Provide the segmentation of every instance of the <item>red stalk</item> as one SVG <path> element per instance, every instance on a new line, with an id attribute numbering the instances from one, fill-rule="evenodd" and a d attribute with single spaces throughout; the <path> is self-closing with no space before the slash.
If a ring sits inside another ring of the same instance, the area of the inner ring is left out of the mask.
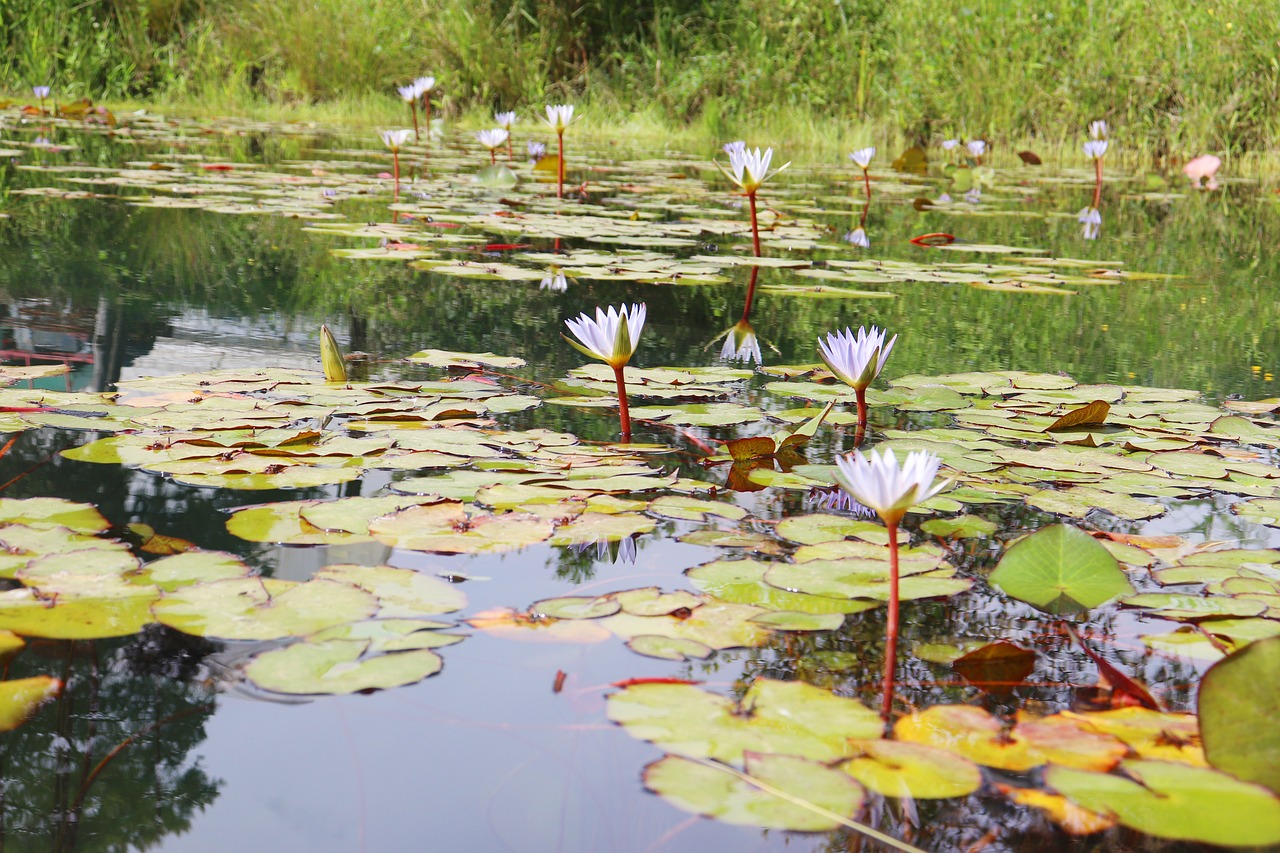
<path id="1" fill-rule="evenodd" d="M 398 150 L 393 150 L 394 178 L 394 185 L 393 204 L 398 202 L 399 185 L 400 175 L 400 168 Z"/>
<path id="2" fill-rule="evenodd" d="M 750 273 L 749 282 L 742 318 L 743 322 L 748 322 L 753 305 L 753 300 L 760 268 L 757 266 L 753 266 Z"/>
<path id="3" fill-rule="evenodd" d="M 628 400 L 624 377 L 625 366 L 613 366 L 619 401 L 622 439 L 624 443 L 630 442 L 631 431 Z"/>
<path id="4" fill-rule="evenodd" d="M 563 198 L 563 190 L 565 174 L 565 166 L 563 136 L 563 130 L 558 130 L 558 197 Z"/>
<path id="5" fill-rule="evenodd" d="M 754 190 L 747 193 L 749 199 L 754 253 L 756 257 L 761 257 L 761 252 L 757 216 L 756 196 Z"/>
<path id="6" fill-rule="evenodd" d="M 868 419 L 868 413 L 865 395 L 865 388 L 855 388 L 857 410 L 858 420 L 854 443 L 855 447 L 859 447 L 864 442 Z M 896 549 L 894 552 L 896 562 Z"/>
<path id="7" fill-rule="evenodd" d="M 411 112 L 415 135 L 415 141 L 420 141 L 419 125 L 417 115 L 417 104 L 416 99 L 410 101 Z"/>
<path id="8" fill-rule="evenodd" d="M 513 158 L 512 139 L 510 133 L 508 131 L 508 143 L 507 147 L 508 159 L 509 163 Z"/>
<path id="9" fill-rule="evenodd" d="M 1103 167 L 1102 158 L 1095 158 L 1095 170 L 1096 178 L 1093 205 L 1094 209 L 1100 209 L 1103 176 Z"/>
<path id="10" fill-rule="evenodd" d="M 886 644 L 884 678 L 884 690 L 882 702 L 882 718 L 888 723 L 892 711 L 896 666 L 896 653 L 899 630 L 899 560 L 896 521 L 887 521 L 890 552 L 890 596 L 888 604 L 887 639 Z"/>
<path id="11" fill-rule="evenodd" d="M 872 196 L 871 187 L 869 179 L 869 171 L 865 168 L 863 169 L 864 175 L 864 180 L 866 196 L 869 204 Z"/>
<path id="12" fill-rule="evenodd" d="M 496 149 L 490 149 L 491 159 L 491 166 L 496 164 Z"/>

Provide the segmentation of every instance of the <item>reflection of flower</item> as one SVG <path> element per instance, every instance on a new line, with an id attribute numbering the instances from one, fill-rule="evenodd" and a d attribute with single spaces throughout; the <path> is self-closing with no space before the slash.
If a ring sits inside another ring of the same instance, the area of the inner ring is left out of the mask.
<path id="1" fill-rule="evenodd" d="M 858 451 L 837 458 L 835 477 L 840 486 L 859 502 L 874 511 L 889 524 L 895 525 L 912 506 L 928 499 L 942 491 L 951 481 L 946 481 L 935 485 L 934 480 L 941 462 L 940 457 L 925 451 L 915 451 L 908 453 L 900 468 L 891 448 L 881 456 L 874 450 L 865 455 Z"/>
<path id="2" fill-rule="evenodd" d="M 516 121 L 516 113 L 513 111 L 507 111 L 505 112 L 499 112 L 495 113 L 495 123 L 500 127 L 508 131 Z"/>
<path id="3" fill-rule="evenodd" d="M 975 158 L 980 158 L 986 153 L 986 142 L 983 140 L 972 140 L 967 143 L 967 148 L 971 156 Z"/>
<path id="4" fill-rule="evenodd" d="M 509 133 L 506 129 L 498 128 L 496 129 L 488 129 L 479 131 L 475 135 L 477 139 L 483 146 L 492 151 L 502 146 L 508 139 Z"/>
<path id="5" fill-rule="evenodd" d="M 964 196 L 965 201 L 970 204 L 978 204 L 981 200 L 981 189 L 975 186 L 966 192 Z"/>
<path id="6" fill-rule="evenodd" d="M 1211 190 L 1217 188 L 1216 173 L 1221 165 L 1221 159 L 1213 155 L 1202 155 L 1191 160 L 1184 165 L 1183 171 L 1196 188 L 1201 188 L 1203 178 L 1207 178 L 1208 182 L 1203 188 Z"/>
<path id="7" fill-rule="evenodd" d="M 604 538 L 593 542 L 577 543 L 570 546 L 576 554 L 582 554 L 594 546 L 595 550 L 595 560 L 602 561 L 607 558 L 613 563 L 623 562 L 630 564 L 635 564 L 637 552 L 636 538 L 629 536 L 615 542 Z"/>
<path id="8" fill-rule="evenodd" d="M 37 99 L 43 100 L 49 96 L 51 90 L 49 86 L 45 85 L 33 86 L 33 93 Z"/>
<path id="9" fill-rule="evenodd" d="M 565 338 L 577 349 L 590 357 L 602 360 L 617 370 L 626 364 L 634 352 L 644 325 L 647 307 L 644 303 L 624 305 L 617 307 L 609 306 L 607 313 L 597 307 L 595 319 L 584 313 L 577 318 L 566 320 L 566 324 L 579 341 Z"/>
<path id="10" fill-rule="evenodd" d="M 742 361 L 750 363 L 762 364 L 762 355 L 756 332 L 748 321 L 742 320 L 726 333 L 720 356 L 721 360 L 732 361 Z"/>
<path id="11" fill-rule="evenodd" d="M 762 153 L 760 149 L 748 149 L 744 146 L 729 152 L 730 165 L 728 170 L 721 167 L 721 171 L 749 195 L 753 195 L 764 182 L 789 167 L 789 162 L 771 173 L 768 170 L 773 154 L 772 149 L 768 148 Z"/>
<path id="12" fill-rule="evenodd" d="M 569 124 L 573 121 L 575 109 L 573 105 L 546 105 L 546 117 L 545 122 L 558 133 L 563 133 Z"/>
<path id="13" fill-rule="evenodd" d="M 568 285 L 567 278 L 563 272 L 556 272 L 543 278 L 540 283 L 539 288 L 543 290 L 550 290 L 554 292 L 566 292 Z"/>
<path id="14" fill-rule="evenodd" d="M 530 159 L 530 161 L 535 163 L 546 155 L 546 147 L 544 143 L 533 141 L 527 142 L 527 148 Z"/>
<path id="15" fill-rule="evenodd" d="M 1085 154 L 1095 160 L 1103 157 L 1107 151 L 1108 141 L 1104 139 L 1092 139 L 1084 143 L 1083 148 Z"/>
<path id="16" fill-rule="evenodd" d="M 853 151 L 849 156 L 851 160 L 863 170 L 868 169 L 870 163 L 876 152 L 875 147 L 868 147 Z"/>
<path id="17" fill-rule="evenodd" d="M 1095 140 L 1104 140 L 1108 138 L 1108 127 L 1105 120 L 1096 120 L 1091 122 L 1088 129 L 1090 137 Z"/>
<path id="18" fill-rule="evenodd" d="M 856 389 L 865 389 L 880 373 L 897 339 L 896 335 L 885 344 L 886 332 L 873 325 L 869 331 L 861 327 L 855 335 L 849 327 L 842 332 L 830 333 L 825 340 L 819 339 L 819 354 L 826 365 L 837 378 Z"/>
<path id="19" fill-rule="evenodd" d="M 865 229 L 861 227 L 857 227 L 843 235 L 843 240 L 861 248 L 870 248 L 870 241 Z"/>
<path id="20" fill-rule="evenodd" d="M 383 142 L 392 152 L 398 152 L 405 144 L 411 135 L 412 131 L 404 129 L 398 129 L 394 130 L 383 130 L 379 132 Z"/>
<path id="21" fill-rule="evenodd" d="M 806 496 L 804 501 L 806 508 L 827 511 L 840 511 L 847 512 L 859 518 L 867 518 L 875 516 L 875 512 L 857 501 L 845 491 L 838 487 L 814 487 Z"/>
<path id="22" fill-rule="evenodd" d="M 1094 240 L 1098 238 L 1102 222 L 1101 211 L 1094 207 L 1086 207 L 1079 212 L 1078 216 L 1078 220 L 1083 226 L 1082 237 L 1086 240 Z"/>

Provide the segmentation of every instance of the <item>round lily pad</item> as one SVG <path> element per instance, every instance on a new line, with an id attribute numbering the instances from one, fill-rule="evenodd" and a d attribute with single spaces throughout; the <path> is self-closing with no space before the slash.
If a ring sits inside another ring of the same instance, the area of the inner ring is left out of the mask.
<path id="1" fill-rule="evenodd" d="M 375 596 L 351 584 L 333 580 L 317 579 L 302 583 L 260 578 L 246 578 L 195 584 L 166 594 L 151 607 L 157 621 L 188 634 L 226 640 L 269 640 L 303 636 L 333 625 L 364 619 L 376 613 L 378 601 Z"/>
<path id="2" fill-rule="evenodd" d="M 438 655 L 428 650 L 395 652 L 361 658 L 368 646 L 367 642 L 347 640 L 328 640 L 319 642 L 299 642 L 289 646 L 259 654 L 246 666 L 245 675 L 250 681 L 262 689 L 285 694 L 344 694 L 379 689 L 387 689 L 417 682 L 440 671 L 444 663 Z"/>
<path id="3" fill-rule="evenodd" d="M 886 796 L 920 799 L 936 799 L 965 796 L 977 790 L 982 784 L 981 772 L 974 763 L 946 749 L 899 741 L 881 740 L 863 740 L 853 743 L 862 753 L 838 766 L 870 789 Z"/>

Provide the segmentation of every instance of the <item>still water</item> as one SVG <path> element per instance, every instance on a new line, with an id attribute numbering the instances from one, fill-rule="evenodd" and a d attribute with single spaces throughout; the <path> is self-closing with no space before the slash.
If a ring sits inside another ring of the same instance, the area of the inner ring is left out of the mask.
<path id="1" fill-rule="evenodd" d="M 858 849 L 852 834 L 802 835 L 729 825 L 688 815 L 642 790 L 640 769 L 661 753 L 606 720 L 603 700 L 613 681 L 684 676 L 725 692 L 747 675 L 806 680 L 875 703 L 884 616 L 871 610 L 840 629 L 717 654 L 706 662 L 676 664 L 635 655 L 617 643 L 519 643 L 478 632 L 444 653 L 444 672 L 415 685 L 365 695 L 286 701 L 245 690 L 234 673 L 251 648 L 203 641 L 154 625 L 135 637 L 74 644 L 36 640 L 11 667 L 10 676 L 52 672 L 68 682 L 63 698 L 3 740 L 0 849 L 220 851 L 476 850 L 653 851 Z M 530 280 L 468 280 L 390 262 L 337 258 L 330 250 L 378 243 L 305 231 L 308 215 L 237 215 L 201 209 L 134 206 L 145 189 L 97 182 L 85 167 L 114 170 L 130 161 L 178 162 L 195 152 L 205 161 L 263 165 L 289 175 L 334 171 L 369 140 L 309 131 L 243 127 L 193 143 L 61 132 L 55 142 L 0 161 L 0 348 L 9 364 L 67 362 L 70 374 L 38 381 L 50 389 L 103 392 L 129 379 L 230 368 L 318 368 L 318 326 L 327 322 L 366 377 L 422 376 L 395 360 L 425 348 L 519 356 L 530 364 L 518 376 L 551 383 L 582 361 L 559 337 L 564 319 L 603 304 L 644 300 L 650 317 L 635 365 L 699 366 L 717 364 L 718 336 L 740 317 L 747 269 L 729 268 L 727 285 L 656 284 L 581 278 L 557 294 Z M 1084 242 L 1075 213 L 1092 195 L 1083 169 L 1066 169 L 1059 184 L 1026 167 L 1008 167 L 966 215 L 913 208 L 913 197 L 938 198 L 946 183 L 913 183 L 888 171 L 865 219 L 870 250 L 840 241 L 862 216 L 853 174 L 820 164 L 799 164 L 761 194 L 783 208 L 802 209 L 831 234 L 809 257 L 925 263 L 939 254 L 908 242 L 918 234 L 947 231 L 966 243 L 1038 248 L 1055 255 L 1113 263 L 1153 277 L 1099 282 L 1072 295 L 992 292 L 954 282 L 924 281 L 877 287 L 896 299 L 829 299 L 770 293 L 767 285 L 797 280 L 792 270 L 765 268 L 753 316 L 766 365 L 812 363 L 820 333 L 875 322 L 901 336 L 884 376 L 997 370 L 1063 372 L 1083 382 L 1193 389 L 1212 402 L 1277 396 L 1280 344 L 1274 195 L 1241 181 L 1214 193 L 1156 194 L 1133 163 L 1120 166 L 1107 190 L 1101 239 Z M 541 545 L 493 557 L 429 555 L 377 545 L 297 549 L 248 543 L 226 532 L 228 509 L 301 495 L 192 488 L 140 470 L 67 461 L 57 453 L 94 437 L 79 430 L 40 429 L 23 432 L 0 460 L 4 497 L 57 496 L 96 504 L 115 526 L 136 523 L 240 556 L 267 575 L 297 581 L 332 563 L 382 564 L 465 577 L 466 615 L 566 594 L 593 594 L 638 587 L 688 588 L 683 570 L 718 557 L 715 549 L 675 541 L 690 525 L 671 521 L 639 540 L 634 562 Z M 1024 807 L 979 794 L 918 805 L 916 816 L 880 807 L 880 826 L 929 850 L 984 849 L 1192 849 L 1119 831 L 1072 841 Z M 963 637 L 1031 638 L 1046 630 L 1030 607 L 983 592 L 911 604 L 905 642 L 948 642 Z M 727 217 L 746 216 L 724 182 L 713 182 L 707 152 L 651 152 L 599 136 L 588 147 L 592 171 L 577 175 L 610 189 L 652 177 L 658 194 L 701 175 L 720 193 L 697 201 Z M 981 701 L 994 708 L 1060 708 L 1091 674 L 1089 661 L 1066 654 L 1048 661 L 1016 698 L 981 698 L 914 661 L 903 670 L 906 702 Z M 1095 630 L 1126 639 L 1118 656 L 1174 710 L 1189 709 L 1201 664 L 1149 655 L 1135 642 L 1137 617 L 1109 612 L 1095 619 Z M 1270 532 L 1235 520 L 1221 500 L 1188 500 L 1160 519 L 1115 528 L 1270 547 Z M 610 411 L 547 406 L 503 420 L 610 441 L 617 427 Z M 450 252 L 486 265 L 511 253 L 485 245 L 509 240 L 537 251 L 615 247 L 590 239 L 520 238 L 472 227 Z M 386 180 L 382 193 L 338 198 L 331 207 L 354 222 L 390 222 Z M 1024 507 L 989 512 L 1010 535 L 1042 525 L 1050 516 Z M 766 521 L 796 510 L 798 501 L 743 493 L 738 501 Z M 746 245 L 739 236 L 705 236 L 676 254 L 732 254 Z M 373 494 L 388 478 L 304 491 L 306 498 Z M 814 440 L 808 458 L 827 462 L 850 438 L 839 431 Z M 981 577 L 994 552 L 977 544 L 959 556 L 960 569 Z M 99 199 L 16 194 L 33 186 L 95 191 Z M 451 141 L 449 168 L 468 173 L 484 163 Z M 873 425 L 906 428 L 936 421 L 879 412 Z M 723 474 L 703 471 L 685 442 L 682 474 L 716 480 Z M 865 659 L 866 667 L 826 667 L 821 651 Z M 4 133 L 20 143 L 43 131 L 14 121 Z M 387 167 L 385 152 L 368 150 L 362 160 L 367 173 Z M 671 443 L 671 432 L 641 426 L 636 439 Z M 956 255 L 957 262 L 1010 263 L 1003 254 Z M 706 441 L 735 437 L 734 427 L 692 430 Z M 756 404 L 783 409 L 755 383 L 746 394 Z"/>

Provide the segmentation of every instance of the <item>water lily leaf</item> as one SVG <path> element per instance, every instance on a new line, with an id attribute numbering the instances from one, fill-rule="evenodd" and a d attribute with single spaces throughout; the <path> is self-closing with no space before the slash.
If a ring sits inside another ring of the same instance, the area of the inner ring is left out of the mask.
<path id="1" fill-rule="evenodd" d="M 66 640 L 87 640 L 134 635 L 153 621 L 150 610 L 153 598 L 149 596 L 132 596 L 103 599 L 83 597 L 52 601 L 38 595 L 34 590 L 23 588 L 0 593 L 0 630 L 7 630 L 25 637 L 37 637 Z"/>
<path id="2" fill-rule="evenodd" d="M 1270 498 L 1263 498 L 1235 504 L 1231 507 L 1232 511 L 1243 518 L 1258 524 L 1275 527 L 1280 527 L 1280 499 Z M 0 531 L 1 536 L 4 531 Z"/>
<path id="3" fill-rule="evenodd" d="M 387 566 L 364 566 L 348 564 L 333 564 L 322 569 L 312 577 L 351 584 L 377 597 L 379 606 L 378 615 L 383 618 L 415 617 L 427 614 L 442 614 L 459 610 L 466 606 L 466 594 L 455 585 L 410 569 Z"/>
<path id="4" fill-rule="evenodd" d="M 966 796 L 979 789 L 982 782 L 981 772 L 974 763 L 950 751 L 908 742 L 884 740 L 859 740 L 851 743 L 861 753 L 837 766 L 871 790 L 886 796 L 920 799 L 939 799 Z"/>
<path id="5" fill-rule="evenodd" d="M 682 535 L 676 540 L 687 544 L 711 547 L 738 548 L 755 553 L 770 555 L 780 555 L 785 551 L 779 542 L 765 535 L 749 531 L 704 529 L 693 531 Z"/>
<path id="6" fill-rule="evenodd" d="M 528 513 L 509 513 L 501 515 L 468 515 L 459 503 L 451 501 L 410 507 L 375 519 L 370 523 L 370 533 L 377 540 L 391 546 L 411 550 L 446 553 L 494 553 L 522 548 L 549 538 L 554 530 L 553 522 Z"/>
<path id="7" fill-rule="evenodd" d="M 554 545 L 565 546 L 603 542 L 617 542 L 632 536 L 650 532 L 656 527 L 656 523 L 649 517 L 636 513 L 613 513 L 585 512 L 571 521 L 558 527 L 549 542 Z"/>
<path id="8" fill-rule="evenodd" d="M 691 684 L 640 683 L 629 686 L 607 697 L 607 716 L 636 738 L 649 741 L 668 752 L 698 758 L 709 758 L 732 763 L 742 761 L 744 751 L 778 753 L 827 762 L 856 754 L 848 738 L 880 738 L 883 726 L 877 714 L 854 700 L 844 698 L 803 682 L 784 682 L 758 677 L 738 702 L 707 692 Z"/>
<path id="9" fill-rule="evenodd" d="M 338 695 L 396 687 L 417 682 L 440 671 L 444 663 L 438 655 L 428 650 L 402 651 L 361 658 L 368 647 L 368 642 L 348 640 L 326 640 L 317 642 L 303 642 L 258 654 L 245 669 L 246 678 L 262 689 L 279 693 L 299 695 L 324 694 Z"/>
<path id="10" fill-rule="evenodd" d="M 816 560 L 797 564 L 774 563 L 764 576 L 765 582 L 780 589 L 824 597 L 887 601 L 890 595 L 889 568 L 887 561 L 849 559 L 845 560 Z M 901 600 L 952 596 L 968 590 L 974 584 L 970 579 L 952 577 L 950 573 L 931 571 L 926 573 L 901 576 L 899 583 L 899 593 Z"/>
<path id="11" fill-rule="evenodd" d="M 490 353 L 469 353 L 430 349 L 426 349 L 417 352 L 407 358 L 410 362 L 424 364 L 435 367 L 479 369 L 485 367 L 494 367 L 504 369 L 524 367 L 527 363 L 522 359 L 516 357 L 500 356 Z"/>
<path id="12" fill-rule="evenodd" d="M 378 602 L 373 595 L 348 583 L 322 579 L 299 583 L 271 579 L 252 578 L 225 580 L 197 584 L 168 593 L 151 607 L 156 621 L 188 634 L 227 640 L 270 640 L 301 636 L 335 625 L 367 618 L 377 612 Z"/>
<path id="13" fill-rule="evenodd" d="M 612 615 L 621 611 L 621 605 L 616 599 L 605 596 L 598 597 L 580 596 L 567 596 L 539 601 L 530 606 L 529 613 L 535 617 L 566 619 L 593 619 Z"/>
<path id="14" fill-rule="evenodd" d="M 1031 673 L 1035 665 L 1036 657 L 1035 652 L 1001 640 L 968 652 L 952 662 L 952 668 L 977 687 L 987 692 L 1001 695 L 1009 693 Z"/>
<path id="15" fill-rule="evenodd" d="M 779 536 L 802 545 L 810 545 L 843 540 L 849 537 L 854 537 L 879 544 L 888 545 L 887 529 L 882 525 L 869 521 L 852 519 L 844 516 L 818 513 L 809 515 L 788 517 L 779 522 L 776 529 Z M 904 532 L 899 538 L 903 542 L 907 537 Z"/>
<path id="16" fill-rule="evenodd" d="M 1045 432 L 1054 432 L 1068 430 L 1086 425 L 1101 424 L 1105 422 L 1110 410 L 1110 404 L 1102 400 L 1094 400 L 1057 418 L 1051 425 L 1045 428 Z"/>
<path id="17" fill-rule="evenodd" d="M 306 641 L 315 643 L 333 640 L 341 640 L 367 642 L 369 653 L 431 649 L 455 644 L 467 638 L 463 635 L 447 634 L 437 629 L 452 627 L 451 623 L 415 618 L 378 618 L 347 623 L 323 629 L 307 637 Z"/>
<path id="18" fill-rule="evenodd" d="M 747 515 L 747 511 L 739 506 L 723 502 L 703 500 L 680 496 L 664 496 L 655 499 L 649 505 L 649 512 L 660 517 L 680 519 L 692 521 L 709 521 L 713 518 L 721 518 L 733 521 L 739 521 Z"/>
<path id="19" fill-rule="evenodd" d="M 900 718 L 893 729 L 898 740 L 927 745 L 950 751 L 979 764 L 1015 772 L 1023 772 L 1050 762 L 1065 766 L 1101 770 L 1112 768 L 1128 750 L 1125 744 L 1111 736 L 1086 730 L 1062 715 L 1040 719 L 1021 719 L 1010 731 L 1005 731 L 998 720 L 978 707 L 957 705 L 938 705 Z"/>
<path id="20" fill-rule="evenodd" d="M 597 623 L 623 639 L 644 635 L 657 635 L 694 640 L 717 650 L 733 648 L 753 648 L 763 644 L 773 635 L 769 629 L 751 621 L 766 612 L 762 608 L 719 601 L 702 597 L 699 606 L 686 610 L 676 610 L 667 615 L 642 617 L 625 611 L 602 619 Z"/>
<path id="21" fill-rule="evenodd" d="M 1037 789 L 1027 788 L 1019 788 L 997 783 L 996 788 L 1013 802 L 1038 809 L 1050 820 L 1071 835 L 1088 835 L 1106 830 L 1116 825 L 1116 820 L 1113 816 L 1100 814 L 1081 807 L 1060 795 Z"/>
<path id="22" fill-rule="evenodd" d="M 1265 612 L 1268 606 L 1262 602 L 1217 596 L 1205 598 L 1191 595 L 1181 595 L 1166 593 L 1143 593 L 1124 597 L 1120 602 L 1127 606 L 1151 610 L 1164 618 L 1193 620 L 1220 617 L 1243 617 L 1256 616 Z"/>
<path id="23" fill-rule="evenodd" d="M 675 425 L 690 426 L 729 426 L 757 422 L 764 418 L 763 412 L 757 408 L 734 403 L 709 403 L 707 404 L 693 404 L 677 407 L 651 406 L 633 407 L 630 412 L 634 418 L 648 420 L 656 420 Z"/>
<path id="24" fill-rule="evenodd" d="M 764 577 L 772 564 L 753 560 L 720 560 L 686 570 L 685 574 L 696 588 L 725 601 L 762 607 L 768 610 L 818 614 L 848 614 L 861 612 L 877 607 L 877 602 L 861 600 L 846 600 L 787 591 L 764 583 Z"/>
<path id="25" fill-rule="evenodd" d="M 611 639 L 613 635 L 607 628 L 601 626 L 601 620 L 562 620 L 541 618 L 509 608 L 498 608 L 478 613 L 465 621 L 474 628 L 496 637 L 528 642 L 576 643 L 597 643 Z"/>
<path id="26" fill-rule="evenodd" d="M 1110 710 L 1084 713 L 1063 710 L 1062 715 L 1075 720 L 1090 730 L 1112 735 L 1126 743 L 1139 757 L 1173 761 L 1205 767 L 1206 761 L 1200 743 L 1200 732 L 1196 717 L 1190 714 L 1170 713 L 1137 706 L 1128 706 Z"/>
<path id="27" fill-rule="evenodd" d="M 54 497 L 38 497 L 21 499 L 0 498 L 0 523 L 9 524 L 17 523 L 36 528 L 63 527 L 79 533 L 94 534 L 107 530 L 111 525 L 92 504 L 80 503 Z"/>
<path id="28" fill-rule="evenodd" d="M 1257 641 L 1211 667 L 1202 680 L 1198 700 L 1198 712 L 1206 756 L 1214 766 L 1240 779 L 1265 785 L 1275 791 L 1280 791 L 1280 740 L 1274 722 L 1280 709 L 1280 700 L 1274 687 L 1274 676 L 1280 661 L 1280 637 Z"/>
<path id="29" fill-rule="evenodd" d="M 299 503 L 298 514 L 302 522 L 326 533 L 342 533 L 367 536 L 370 522 L 376 518 L 406 507 L 432 502 L 434 498 L 429 497 L 392 495 L 381 497 L 352 497 L 331 501 Z"/>
<path id="30" fill-rule="evenodd" d="M 1066 525 L 1053 525 L 1042 529 L 1018 542 L 1007 551 L 989 578 L 990 583 L 1012 597 L 1022 600 L 1050 613 L 1068 613 L 1096 607 L 1116 596 L 1131 592 L 1132 586 L 1112 555 L 1095 539 L 1079 529 Z"/>
<path id="31" fill-rule="evenodd" d="M 788 611 L 771 611 L 755 617 L 750 621 L 778 631 L 805 632 L 814 631 L 831 631 L 838 630 L 844 622 L 844 615 L 837 613 L 819 614 Z"/>
<path id="32" fill-rule="evenodd" d="M 1028 496 L 1025 500 L 1030 505 L 1046 511 L 1081 518 L 1096 508 L 1128 520 L 1137 520 L 1163 515 L 1166 510 L 1162 505 L 1086 486 L 1077 486 L 1056 490 L 1042 490 Z"/>
<path id="33" fill-rule="evenodd" d="M 1264 787 L 1235 779 L 1216 770 L 1153 760 L 1128 760 L 1119 766 L 1124 775 L 1053 766 L 1046 772 L 1045 783 L 1085 809 L 1115 817 L 1124 825 L 1154 836 L 1230 846 L 1259 846 L 1280 843 L 1280 800 Z"/>
<path id="34" fill-rule="evenodd" d="M 63 527 L 36 528 L 18 524 L 10 524 L 0 528 L 0 577 L 11 578 L 19 571 L 35 560 L 45 556 L 93 550 L 116 552 L 128 552 L 128 545 L 122 542 L 79 533 Z"/>
<path id="35" fill-rule="evenodd" d="M 340 531 L 327 531 L 310 524 L 301 517 L 301 510 L 318 505 L 320 501 L 289 501 L 245 508 L 235 511 L 226 523 L 227 530 L 232 534 L 246 541 L 293 545 L 348 544 L 371 541 L 368 536 L 352 534 Z"/>
<path id="36" fill-rule="evenodd" d="M 680 662 L 695 660 L 704 660 L 712 655 L 715 650 L 700 642 L 685 638 L 676 638 L 657 635 L 638 635 L 628 640 L 626 644 L 632 651 L 645 656 Z"/>
<path id="37" fill-rule="evenodd" d="M 681 590 L 664 594 L 658 587 L 647 587 L 619 592 L 611 593 L 609 597 L 617 601 L 624 612 L 637 616 L 661 616 L 670 615 L 683 610 L 691 610 L 705 603 L 706 599 L 687 591 Z"/>
<path id="38" fill-rule="evenodd" d="M 40 706 L 55 696 L 62 690 L 63 684 L 59 679 L 47 676 L 37 676 L 28 678 L 0 681 L 0 732 L 7 732 L 17 728 L 33 716 Z"/>
<path id="39" fill-rule="evenodd" d="M 679 808 L 731 824 L 806 832 L 823 832 L 839 828 L 840 823 L 824 814 L 798 804 L 797 799 L 841 816 L 852 816 L 860 809 L 864 798 L 862 787 L 851 778 L 818 762 L 792 756 L 748 753 L 745 758 L 746 776 L 712 764 L 695 761 L 676 755 L 669 755 L 645 767 L 643 776 L 645 787 Z M 784 799 L 751 783 L 750 779 L 757 779 L 773 790 L 779 790 L 791 796 Z"/>
<path id="40" fill-rule="evenodd" d="M 995 524 L 980 517 L 971 515 L 963 515 L 958 517 L 946 519 L 931 519 L 920 525 L 922 531 L 930 535 L 942 538 L 955 538 L 959 539 L 978 538 L 989 538 L 996 530 Z"/>

